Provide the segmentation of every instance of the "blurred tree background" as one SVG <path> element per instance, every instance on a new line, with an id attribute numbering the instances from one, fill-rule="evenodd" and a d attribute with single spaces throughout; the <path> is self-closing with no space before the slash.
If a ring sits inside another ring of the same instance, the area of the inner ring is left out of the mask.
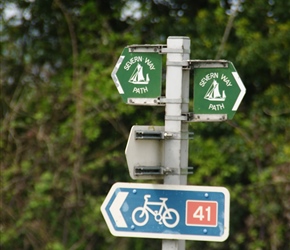
<path id="1" fill-rule="evenodd" d="M 112 237 L 100 212 L 100 207 L 112 184 L 118 181 L 133 182 L 129 177 L 124 152 L 131 125 L 163 125 L 164 108 L 129 106 L 123 103 L 110 76 L 112 70 L 123 48 L 131 44 L 165 44 L 168 36 L 188 36 L 191 40 L 191 59 L 226 59 L 233 62 L 247 89 L 246 95 L 233 120 L 221 123 L 193 123 L 189 129 L 195 133 L 194 139 L 190 141 L 189 166 L 195 166 L 195 173 L 188 178 L 188 185 L 216 185 L 228 187 L 231 195 L 230 237 L 223 243 L 186 241 L 186 249 L 259 249 L 284 250 L 290 249 L 290 32 L 290 0 L 249 1 L 245 0 L 105 0 L 4 0 L 1 4 L 1 171 L 1 198 L 0 219 L 1 249 L 50 249 L 55 250 L 96 249 L 100 250 L 113 249 L 126 250 L 161 249 L 161 240 Z"/>

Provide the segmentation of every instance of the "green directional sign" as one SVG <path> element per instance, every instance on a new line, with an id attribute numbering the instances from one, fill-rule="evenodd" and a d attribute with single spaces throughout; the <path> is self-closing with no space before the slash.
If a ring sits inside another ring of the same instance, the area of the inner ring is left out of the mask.
<path id="1" fill-rule="evenodd" d="M 213 115 L 226 115 L 228 119 L 232 119 L 243 98 L 245 94 L 246 90 L 237 72 L 232 63 L 228 61 L 224 67 L 219 67 L 215 68 L 205 64 L 204 63 L 205 67 L 195 68 L 194 71 L 194 114 Z"/>
<path id="2" fill-rule="evenodd" d="M 137 53 L 133 52 L 129 52 L 129 48 L 127 46 L 123 51 L 112 73 L 112 78 L 124 102 L 127 103 L 129 98 L 158 98 L 161 94 L 161 84 L 162 62 L 162 55 L 155 52 L 139 52 Z"/>

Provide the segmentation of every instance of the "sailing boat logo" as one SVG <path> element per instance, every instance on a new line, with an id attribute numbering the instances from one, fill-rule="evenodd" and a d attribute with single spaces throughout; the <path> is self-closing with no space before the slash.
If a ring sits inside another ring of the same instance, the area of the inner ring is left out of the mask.
<path id="1" fill-rule="evenodd" d="M 142 66 L 138 63 L 131 76 L 129 80 L 130 83 L 135 84 L 148 84 L 150 80 L 149 77 L 148 73 L 146 74 L 146 78 L 144 77 L 143 70 L 143 66 Z"/>
<path id="2" fill-rule="evenodd" d="M 221 96 L 219 89 L 219 84 L 215 79 L 213 82 L 206 93 L 204 97 L 204 99 L 206 99 L 210 101 L 225 101 L 226 97 L 224 89 Z"/>

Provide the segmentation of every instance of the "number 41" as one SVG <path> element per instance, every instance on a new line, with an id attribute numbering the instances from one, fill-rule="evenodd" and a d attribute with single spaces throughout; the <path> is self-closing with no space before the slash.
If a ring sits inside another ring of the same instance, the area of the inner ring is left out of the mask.
<path id="1" fill-rule="evenodd" d="M 193 214 L 193 218 L 200 219 L 198 220 L 203 221 L 204 217 L 205 219 L 204 213 L 204 209 L 206 213 L 206 220 L 209 221 L 211 220 L 211 208 L 209 205 L 205 210 L 203 206 L 198 206 L 198 207 L 194 213 Z"/>

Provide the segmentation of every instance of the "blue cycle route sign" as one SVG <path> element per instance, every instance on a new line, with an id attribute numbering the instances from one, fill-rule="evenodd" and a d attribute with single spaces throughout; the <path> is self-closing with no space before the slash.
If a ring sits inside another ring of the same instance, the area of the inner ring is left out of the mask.
<path id="1" fill-rule="evenodd" d="M 205 241 L 225 241 L 229 234 L 229 202 L 230 196 L 228 191 L 225 187 L 202 186 L 159 185 L 155 184 L 123 183 L 116 183 L 112 187 L 102 205 L 101 210 L 110 231 L 114 236 L 148 238 L 171 239 L 196 240 Z"/>

